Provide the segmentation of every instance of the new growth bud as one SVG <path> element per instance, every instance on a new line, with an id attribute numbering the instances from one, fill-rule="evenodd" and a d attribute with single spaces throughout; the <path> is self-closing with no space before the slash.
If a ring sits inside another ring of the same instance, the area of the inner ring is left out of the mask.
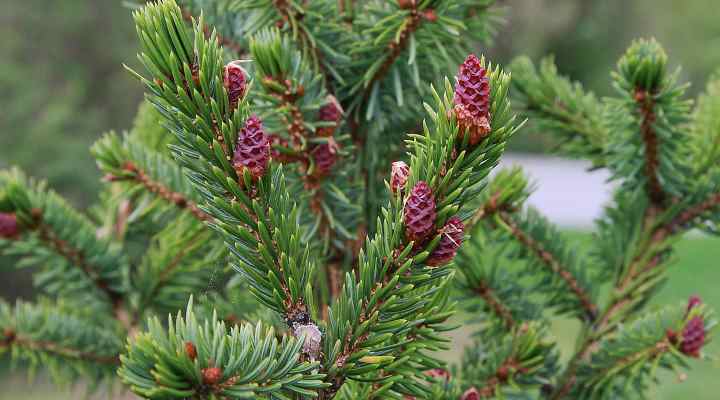
<path id="1" fill-rule="evenodd" d="M 222 368 L 214 367 L 210 367 L 202 370 L 202 374 L 203 382 L 208 385 L 213 385 L 218 383 L 222 380 L 223 374 Z"/>
<path id="2" fill-rule="evenodd" d="M 236 60 L 229 63 L 224 67 L 224 85 L 227 91 L 231 110 L 234 110 L 245 93 L 247 84 L 246 71 L 240 66 L 240 62 Z"/>
<path id="3" fill-rule="evenodd" d="M 322 337 L 322 333 L 316 325 L 312 323 L 300 324 L 294 326 L 294 335 L 299 338 L 304 335 L 304 340 L 302 350 L 311 360 L 317 360 L 320 352 Z"/>
<path id="4" fill-rule="evenodd" d="M 391 166 L 391 171 L 390 186 L 393 193 L 401 193 L 405 188 L 406 183 L 410 172 L 409 167 L 405 162 L 401 161 L 394 161 Z"/>
<path id="5" fill-rule="evenodd" d="M 15 213 L 0 212 L 0 238 L 9 239 L 13 239 L 17 238 L 20 234 L 20 227 L 17 221 L 17 218 Z"/>
<path id="6" fill-rule="evenodd" d="M 184 345 L 186 354 L 190 359 L 194 361 L 196 359 L 197 355 L 197 351 L 195 346 L 192 342 L 188 341 L 186 341 Z"/>

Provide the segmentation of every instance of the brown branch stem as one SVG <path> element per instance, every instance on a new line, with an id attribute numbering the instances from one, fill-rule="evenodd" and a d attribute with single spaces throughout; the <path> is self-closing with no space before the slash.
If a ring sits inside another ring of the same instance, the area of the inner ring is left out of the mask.
<path id="1" fill-rule="evenodd" d="M 34 228 L 38 233 L 38 237 L 50 248 L 65 259 L 72 265 L 78 267 L 91 282 L 102 292 L 106 294 L 116 308 L 122 300 L 122 295 L 111 288 L 109 283 L 98 274 L 98 269 L 88 263 L 84 254 L 82 251 L 73 247 L 67 242 L 59 238 L 52 228 L 52 227 L 45 223 L 43 219 L 42 211 L 38 209 L 33 209 L 32 214 L 34 221 Z"/>
<path id="2" fill-rule="evenodd" d="M 665 199 L 665 194 L 663 190 L 658 175 L 659 161 L 659 145 L 657 135 L 653 128 L 656 117 L 654 110 L 654 103 L 652 94 L 644 90 L 638 88 L 635 92 L 635 100 L 640 108 L 642 119 L 640 128 L 642 139 L 645 145 L 644 153 L 645 157 L 644 171 L 647 179 L 647 193 L 654 205 L 659 206 L 663 204 Z"/>
<path id="3" fill-rule="evenodd" d="M 519 225 L 514 220 L 507 212 L 498 212 L 497 214 L 503 223 L 509 227 L 512 235 L 516 240 L 526 247 L 554 273 L 560 277 L 571 291 L 578 299 L 590 321 L 597 319 L 597 306 L 593 303 L 589 294 L 580 285 L 575 277 L 560 262 L 555 255 L 545 249 L 543 245 L 521 229 Z"/>
<path id="4" fill-rule="evenodd" d="M 148 190 L 181 209 L 185 209 L 199 220 L 204 222 L 211 221 L 212 217 L 203 211 L 193 202 L 186 197 L 181 193 L 173 191 L 161 183 L 154 180 L 150 177 L 133 163 L 128 161 L 123 167 L 124 170 L 132 174 L 134 179 Z"/>
<path id="5" fill-rule="evenodd" d="M 618 282 L 616 292 L 622 292 L 628 285 L 632 284 L 646 272 L 654 268 L 662 262 L 662 254 L 656 254 L 643 264 L 647 256 L 647 252 L 652 250 L 653 246 L 665 240 L 670 236 L 707 212 L 720 207 L 720 193 L 713 193 L 704 200 L 684 210 L 668 223 L 659 227 L 648 233 L 652 238 L 637 253 L 633 259 L 624 278 Z M 570 361 L 567 369 L 560 381 L 562 383 L 551 399 L 555 400 L 563 398 L 571 389 L 575 382 L 575 376 L 580 363 L 587 359 L 594 350 L 600 339 L 613 331 L 607 329 L 611 319 L 627 305 L 631 299 L 626 295 L 613 298 L 596 323 L 593 331 L 601 333 L 601 337 L 590 335 Z M 648 230 L 653 226 L 652 221 L 656 212 L 647 212 L 644 223 Z"/>
<path id="6" fill-rule="evenodd" d="M 518 363 L 513 356 L 512 356 L 507 359 L 499 366 L 494 375 L 489 378 L 482 387 L 478 390 L 479 398 L 484 399 L 494 398 L 498 387 L 513 379 L 517 375 L 522 374 L 528 371 Z"/>
<path id="7" fill-rule="evenodd" d="M 3 332 L 4 339 L 0 341 L 0 348 L 7 347 L 14 345 L 38 351 L 42 351 L 56 354 L 63 357 L 70 358 L 97 363 L 111 365 L 117 365 L 120 361 L 118 355 L 112 356 L 104 356 L 70 347 L 66 347 L 56 343 L 48 341 L 39 341 L 24 337 L 9 329 Z"/>
<path id="8" fill-rule="evenodd" d="M 481 297 L 492 311 L 501 319 L 508 330 L 514 326 L 515 322 L 510 311 L 497 297 L 492 289 L 484 281 L 480 281 L 478 286 L 473 289 L 475 293 Z"/>

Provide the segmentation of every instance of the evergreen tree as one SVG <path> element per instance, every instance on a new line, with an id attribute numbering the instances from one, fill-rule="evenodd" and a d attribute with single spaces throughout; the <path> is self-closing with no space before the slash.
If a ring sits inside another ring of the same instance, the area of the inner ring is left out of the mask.
<path id="1" fill-rule="evenodd" d="M 495 398 L 642 398 L 660 368 L 678 370 L 700 356 L 716 323 L 711 310 L 698 297 L 655 311 L 646 306 L 664 280 L 675 240 L 693 227 L 717 234 L 720 217 L 720 154 L 718 81 L 713 81 L 694 109 L 666 65 L 666 55 L 655 41 L 636 41 L 621 59 L 613 76 L 618 97 L 602 101 L 558 74 L 550 59 L 536 68 L 523 57 L 512 64 L 513 81 L 503 69 L 469 53 L 472 42 L 487 41 L 499 16 L 491 0 L 312 1 L 246 0 L 162 0 L 139 7 L 134 14 L 145 72 L 132 71 L 148 92 L 134 129 L 126 134 L 109 133 L 91 148 L 108 185 L 88 215 L 80 214 L 46 186 L 15 169 L 0 174 L 0 235 L 5 252 L 24 256 L 17 266 L 40 265 L 34 280 L 45 296 L 36 303 L 0 304 L 0 347 L 15 359 L 48 368 L 59 383 L 83 379 L 98 385 L 118 376 L 133 393 L 152 399 L 318 398 L 327 399 L 390 398 L 464 399 Z M 490 177 L 509 140 L 523 125 L 516 111 L 561 137 L 561 154 L 590 159 L 596 168 L 608 168 L 621 184 L 598 229 L 591 253 L 577 251 L 541 213 L 523 205 L 532 189 L 521 169 L 504 170 Z M 479 320 L 477 335 L 458 366 L 450 368 L 437 358 L 439 350 L 450 348 L 444 333 L 454 328 L 450 318 L 459 306 Z M 563 363 L 547 326 L 556 317 L 574 317 L 582 324 L 573 358 Z M 511 89 L 520 106 L 511 108 Z M 455 73 L 454 81 L 436 79 Z"/>

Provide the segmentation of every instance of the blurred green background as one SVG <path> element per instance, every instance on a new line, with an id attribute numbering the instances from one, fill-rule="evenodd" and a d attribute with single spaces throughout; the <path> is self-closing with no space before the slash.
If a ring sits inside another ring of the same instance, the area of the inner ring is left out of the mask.
<path id="1" fill-rule="evenodd" d="M 90 144 L 108 129 L 123 130 L 130 126 L 142 95 L 141 86 L 122 69 L 122 62 L 135 64 L 136 41 L 130 13 L 119 0 L 3 0 L 0 15 L 0 167 L 18 165 L 32 175 L 47 179 L 53 187 L 79 207 L 84 207 L 94 200 L 99 183 L 99 174 L 88 151 Z M 694 95 L 703 88 L 708 77 L 720 64 L 720 0 L 505 0 L 498 3 L 508 7 L 507 20 L 491 47 L 478 49 L 500 63 L 506 63 L 515 55 L 526 54 L 536 59 L 546 54 L 555 54 L 560 71 L 582 82 L 601 95 L 611 94 L 608 72 L 633 38 L 655 36 L 666 48 L 673 66 L 682 66 L 681 81 L 691 81 L 690 95 Z M 662 302 L 679 301 L 692 292 L 706 296 L 711 304 L 720 305 L 720 295 L 715 288 L 720 276 L 716 260 L 720 259 L 720 240 L 694 236 L 681 243 L 679 258 L 683 263 L 674 270 L 672 282 L 661 297 Z M 720 398 L 720 365 L 701 365 L 686 385 L 674 385 L 676 378 L 669 375 L 654 398 L 683 399 L 692 395 L 695 400 Z M 3 265 L 0 275 L 0 297 L 31 296 L 29 274 L 8 273 L 9 265 Z M 19 398 L 57 398 L 50 387 L 14 385 L 0 379 L 0 400 Z M 541 133 L 527 131 L 512 143 L 515 151 L 546 152 L 551 141 Z M 561 324 L 557 332 L 567 332 L 566 326 Z"/>

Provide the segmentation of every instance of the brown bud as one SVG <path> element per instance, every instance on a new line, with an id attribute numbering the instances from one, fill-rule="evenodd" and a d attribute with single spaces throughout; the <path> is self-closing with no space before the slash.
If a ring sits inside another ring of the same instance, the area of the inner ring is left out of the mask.
<path id="1" fill-rule="evenodd" d="M 423 16 L 427 21 L 432 22 L 436 22 L 437 20 L 437 15 L 433 9 L 427 9 L 423 12 Z"/>
<path id="2" fill-rule="evenodd" d="M 398 6 L 402 9 L 411 9 L 415 7 L 416 0 L 398 0 Z"/>
<path id="3" fill-rule="evenodd" d="M 391 189 L 394 193 L 398 193 L 402 192 L 405 187 L 408 177 L 410 171 L 408 166 L 405 162 L 401 161 L 396 161 L 391 164 L 391 176 L 390 183 Z"/>
<path id="4" fill-rule="evenodd" d="M 196 359 L 197 355 L 197 351 L 195 346 L 192 342 L 188 341 L 187 340 L 184 344 L 186 354 L 187 354 L 190 359 L 194 361 Z"/>
<path id="5" fill-rule="evenodd" d="M 216 384 L 220 382 L 223 376 L 223 370 L 217 367 L 210 367 L 202 370 L 203 383 L 208 385 L 212 385 Z"/>

